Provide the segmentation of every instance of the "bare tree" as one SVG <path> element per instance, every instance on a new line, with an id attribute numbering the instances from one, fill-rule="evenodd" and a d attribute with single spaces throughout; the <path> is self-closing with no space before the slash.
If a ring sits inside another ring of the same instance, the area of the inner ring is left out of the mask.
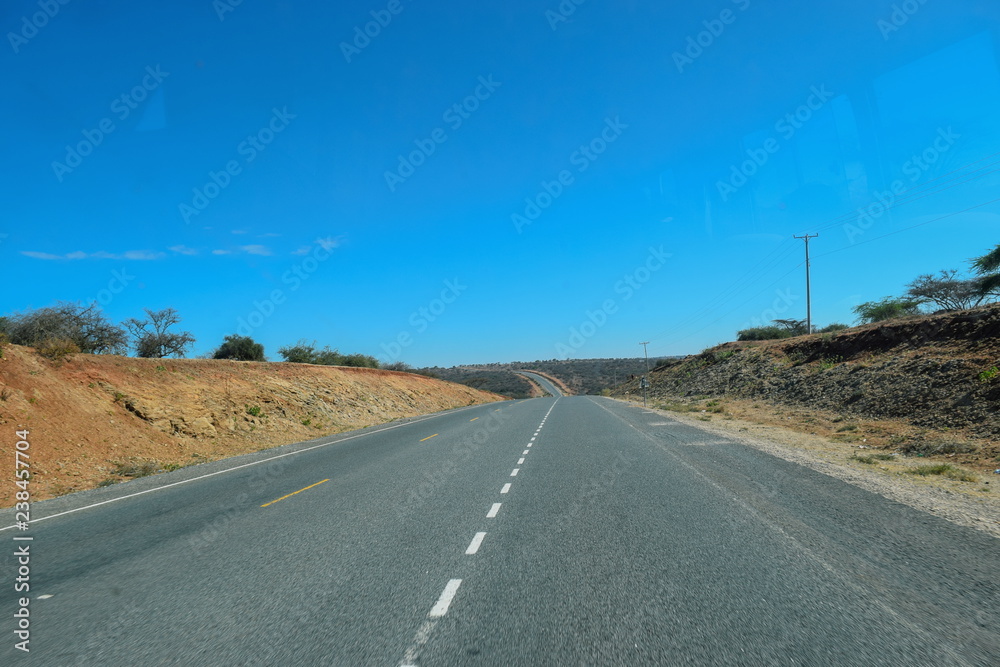
<path id="1" fill-rule="evenodd" d="M 169 331 L 170 327 L 178 324 L 181 320 L 175 309 L 171 308 L 155 311 L 148 308 L 144 310 L 147 316 L 145 320 L 129 319 L 123 323 L 133 338 L 137 356 L 148 358 L 160 358 L 171 356 L 183 357 L 188 347 L 196 341 L 190 332 L 177 333 Z"/>
<path id="2" fill-rule="evenodd" d="M 921 303 L 932 303 L 945 310 L 959 310 L 973 308 L 979 305 L 989 297 L 981 291 L 979 281 L 975 279 L 959 279 L 957 270 L 942 270 L 937 275 L 931 274 L 923 274 L 909 284 L 905 296 Z"/>
<path id="3" fill-rule="evenodd" d="M 11 343 L 35 347 L 47 341 L 56 340 L 70 340 L 84 353 L 96 353 L 123 354 L 127 352 L 127 336 L 125 330 L 109 321 L 96 303 L 85 305 L 78 303 L 60 302 L 53 306 L 14 314 L 4 318 L 4 327 Z"/>

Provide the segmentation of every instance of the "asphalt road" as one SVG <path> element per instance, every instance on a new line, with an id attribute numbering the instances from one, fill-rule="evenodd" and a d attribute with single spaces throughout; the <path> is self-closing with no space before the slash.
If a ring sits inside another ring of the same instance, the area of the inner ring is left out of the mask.
<path id="1" fill-rule="evenodd" d="M 534 381 L 546 391 L 554 397 L 559 397 L 564 395 L 551 381 L 544 377 L 535 373 L 520 371 L 519 374 L 527 376 Z"/>
<path id="2" fill-rule="evenodd" d="M 30 531 L 3 529 L 1 665 L 1000 665 L 1000 569 L 997 539 L 892 502 L 832 478 L 631 406 L 594 397 L 561 397 L 470 407 L 421 420 L 350 434 L 36 504 Z M 14 536 L 27 535 L 30 541 L 30 654 L 15 647 Z"/>

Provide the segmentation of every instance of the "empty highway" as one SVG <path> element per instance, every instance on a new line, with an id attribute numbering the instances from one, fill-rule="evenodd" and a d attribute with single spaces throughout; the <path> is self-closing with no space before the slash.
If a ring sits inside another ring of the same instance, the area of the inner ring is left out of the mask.
<path id="1" fill-rule="evenodd" d="M 13 514 L 5 510 L 2 607 L 5 626 L 0 665 L 1000 665 L 1000 569 L 997 540 L 654 413 L 603 398 L 559 396 L 465 408 L 214 463 L 36 504 L 30 531 L 11 529 Z M 15 540 L 30 535 L 30 653 L 16 649 Z"/>

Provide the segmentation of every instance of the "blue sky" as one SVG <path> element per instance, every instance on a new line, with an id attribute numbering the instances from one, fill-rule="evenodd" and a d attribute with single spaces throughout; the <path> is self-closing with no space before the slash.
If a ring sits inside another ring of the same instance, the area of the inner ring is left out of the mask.
<path id="1" fill-rule="evenodd" d="M 522 2 L 498 6 L 452 2 L 179 1 L 160 8 L 124 2 L 8 2 L 0 12 L 5 126 L 0 251 L 8 277 L 0 313 L 96 298 L 114 321 L 142 315 L 142 308 L 176 308 L 198 341 L 191 355 L 205 354 L 238 329 L 263 343 L 270 357 L 299 338 L 419 366 L 534 359 L 639 356 L 647 339 L 651 356 L 691 353 L 734 337 L 736 330 L 773 317 L 805 317 L 803 243 L 791 236 L 819 232 L 811 243 L 814 323 L 852 322 L 851 306 L 899 292 L 918 274 L 958 267 L 1000 242 L 997 165 L 1000 154 L 997 4 L 979 0 L 884 2 L 853 0 L 804 6 L 790 1 L 720 0 L 709 2 Z"/>

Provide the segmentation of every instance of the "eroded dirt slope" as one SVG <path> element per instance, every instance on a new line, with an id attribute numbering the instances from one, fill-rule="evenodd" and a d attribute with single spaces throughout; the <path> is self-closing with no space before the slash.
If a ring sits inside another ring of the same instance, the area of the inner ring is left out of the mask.
<path id="1" fill-rule="evenodd" d="M 33 501 L 122 480 L 136 474 L 188 465 L 441 410 L 503 399 L 497 395 L 418 375 L 381 370 L 282 363 L 259 363 L 206 360 L 160 360 L 79 354 L 58 363 L 42 358 L 32 349 L 7 344 L 0 360 L 0 457 L 13 472 L 15 430 L 26 427 L 30 430 L 31 484 Z M 15 489 L 12 481 L 0 486 L 0 506 L 11 506 Z"/>
<path id="2" fill-rule="evenodd" d="M 852 418 L 902 424 L 903 428 L 882 429 L 879 445 L 910 455 L 955 457 L 985 473 L 1000 466 L 1000 304 L 977 309 L 869 325 L 834 334 L 805 336 L 779 341 L 728 343 L 662 366 L 653 371 L 651 395 L 659 401 L 711 397 L 758 401 L 774 406 L 816 410 L 818 415 L 838 421 Z M 636 380 L 622 388 L 633 396 L 642 395 Z M 859 431 L 856 440 L 865 441 Z"/>

